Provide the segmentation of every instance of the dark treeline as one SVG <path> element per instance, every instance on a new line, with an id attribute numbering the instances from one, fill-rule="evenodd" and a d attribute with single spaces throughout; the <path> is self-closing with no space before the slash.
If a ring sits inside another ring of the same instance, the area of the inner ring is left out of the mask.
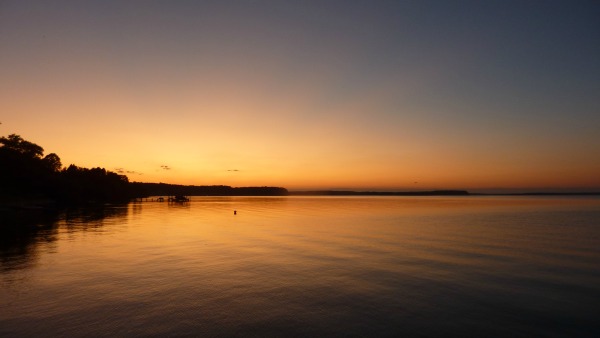
<path id="1" fill-rule="evenodd" d="M 38 145 L 23 139 L 19 135 L 12 134 L 7 137 L 0 137 L 0 197 L 3 202 L 10 204 L 11 201 L 33 200 L 41 202 L 51 202 L 69 204 L 92 202 L 112 202 L 125 201 L 131 198 L 132 194 L 127 177 L 101 168 L 83 168 L 73 165 L 63 168 L 59 156 L 53 153 L 43 156 L 44 149 Z"/>
<path id="2" fill-rule="evenodd" d="M 144 197 L 149 196 L 170 196 L 174 195 L 193 196 L 281 196 L 288 195 L 287 189 L 279 187 L 234 187 L 222 185 L 207 186 L 179 185 L 160 183 L 143 183 L 135 182 L 131 184 L 135 192 L 136 196 Z"/>
<path id="3" fill-rule="evenodd" d="M 127 176 L 118 174 L 102 168 L 84 168 L 73 165 L 63 168 L 59 156 L 53 153 L 44 156 L 44 150 L 41 146 L 23 139 L 18 135 L 12 134 L 7 137 L 0 137 L 0 204 L 8 205 L 34 201 L 38 204 L 77 204 L 115 202 L 125 202 L 133 198 L 166 195 L 185 195 L 244 196 L 287 195 L 287 189 L 276 187 L 251 187 L 235 188 L 228 186 L 188 186 L 157 183 L 147 183 L 129 182 Z"/>

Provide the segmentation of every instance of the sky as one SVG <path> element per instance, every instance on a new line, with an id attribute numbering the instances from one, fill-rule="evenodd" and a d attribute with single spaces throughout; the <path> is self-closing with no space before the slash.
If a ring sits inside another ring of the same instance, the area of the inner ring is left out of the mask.
<path id="1" fill-rule="evenodd" d="M 0 136 L 15 133 L 45 148 L 45 153 L 58 153 L 64 166 L 100 167 L 126 174 L 131 181 L 202 185 L 282 186 L 292 190 L 319 189 L 394 190 L 462 189 L 474 191 L 599 191 L 600 183 L 600 1 L 102 1 L 0 1 Z"/>

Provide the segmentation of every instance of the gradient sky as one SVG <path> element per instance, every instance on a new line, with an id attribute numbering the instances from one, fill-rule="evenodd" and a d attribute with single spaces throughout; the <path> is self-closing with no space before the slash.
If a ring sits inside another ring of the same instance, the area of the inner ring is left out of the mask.
<path id="1" fill-rule="evenodd" d="M 64 165 L 73 164 L 124 172 L 133 181 L 205 185 L 273 185 L 296 189 L 331 188 L 374 189 L 541 189 L 598 190 L 600 186 L 600 1 L 347 1 L 0 1 L 0 135 L 17 134 L 59 155 Z"/>

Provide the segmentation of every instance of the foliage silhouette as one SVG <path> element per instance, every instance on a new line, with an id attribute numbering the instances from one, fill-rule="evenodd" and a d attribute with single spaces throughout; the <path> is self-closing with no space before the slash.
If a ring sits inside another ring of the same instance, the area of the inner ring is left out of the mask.
<path id="1" fill-rule="evenodd" d="M 134 182 L 130 184 L 136 196 L 172 196 L 176 195 L 189 196 L 283 196 L 288 195 L 287 189 L 280 187 L 234 187 L 223 185 L 202 186 L 184 185 L 177 185 L 161 183 L 146 183 Z"/>
<path id="2" fill-rule="evenodd" d="M 59 155 L 51 153 L 43 157 L 44 150 L 41 146 L 23 139 L 18 135 L 12 134 L 7 137 L 0 137 L 0 198 L 6 203 L 11 200 L 30 201 L 34 200 L 42 204 L 54 203 L 63 204 L 76 204 L 92 202 L 111 202 L 126 201 L 132 197 L 127 177 L 99 168 L 88 169 L 71 165 L 67 168 L 61 170 L 62 164 Z"/>
<path id="3" fill-rule="evenodd" d="M 12 134 L 7 137 L 0 137 L 0 205 L 22 204 L 26 202 L 30 204 L 48 206 L 52 204 L 63 205 L 115 202 L 126 202 L 133 198 L 166 195 L 202 195 L 225 196 L 239 195 L 241 196 L 288 195 L 287 189 L 276 187 L 251 187 L 235 188 L 228 186 L 192 186 L 174 185 L 159 183 L 130 183 L 127 176 L 118 174 L 99 167 L 93 168 L 83 168 L 72 164 L 63 169 L 60 157 L 54 153 L 43 156 L 44 150 L 41 146 L 25 140 L 18 135 Z"/>
<path id="4" fill-rule="evenodd" d="M 54 153 L 50 153 L 43 158 L 44 165 L 51 171 L 53 172 L 57 172 L 61 170 L 62 166 L 61 160 L 60 160 L 59 156 Z"/>
<path id="5" fill-rule="evenodd" d="M 1 137 L 0 142 L 5 149 L 19 153 L 24 155 L 28 157 L 36 158 L 40 158 L 43 154 L 43 148 L 36 144 L 30 142 L 23 139 L 18 135 L 14 134 L 11 134 L 7 137 Z"/>

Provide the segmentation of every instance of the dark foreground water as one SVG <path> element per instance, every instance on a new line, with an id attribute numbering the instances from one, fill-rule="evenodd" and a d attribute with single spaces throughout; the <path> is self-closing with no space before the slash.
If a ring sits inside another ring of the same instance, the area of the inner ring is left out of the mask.
<path id="1" fill-rule="evenodd" d="M 151 202 L 69 212 L 34 229 L 3 232 L 0 250 L 0 337 L 246 336 L 295 337 L 353 336 L 460 337 L 600 337 L 600 198 L 454 197 L 253 197 L 196 198 L 186 205 Z"/>

